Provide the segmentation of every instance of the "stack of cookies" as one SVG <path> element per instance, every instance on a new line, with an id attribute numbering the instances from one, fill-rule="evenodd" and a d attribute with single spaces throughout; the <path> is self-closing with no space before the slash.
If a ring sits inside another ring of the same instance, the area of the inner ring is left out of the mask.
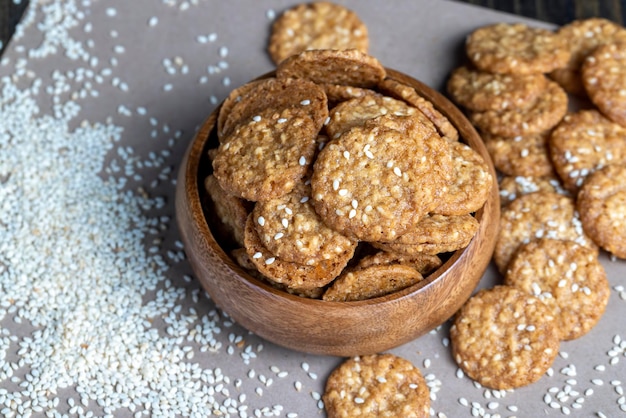
<path id="1" fill-rule="evenodd" d="M 488 387 L 508 389 L 533 383 L 549 368 L 558 351 L 559 341 L 578 338 L 590 331 L 605 311 L 610 291 L 605 271 L 599 261 L 599 247 L 617 257 L 626 259 L 626 144 L 626 30 L 613 22 L 595 18 L 571 23 L 554 32 L 519 24 L 497 24 L 477 29 L 467 39 L 466 49 L 470 64 L 453 70 L 446 88 L 452 99 L 466 110 L 470 119 L 481 133 L 498 173 L 503 208 L 493 261 L 504 278 L 502 285 L 480 291 L 459 311 L 451 330 L 453 354 L 460 367 L 471 377 Z M 576 95 L 577 106 L 573 106 L 572 95 Z"/>

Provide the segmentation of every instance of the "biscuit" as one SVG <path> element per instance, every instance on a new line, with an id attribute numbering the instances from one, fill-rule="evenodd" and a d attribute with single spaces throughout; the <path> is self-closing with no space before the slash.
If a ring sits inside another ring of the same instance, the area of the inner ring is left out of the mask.
<path id="1" fill-rule="evenodd" d="M 515 74 L 547 73 L 557 68 L 565 66 L 571 55 L 567 47 L 567 40 L 546 29 L 531 27 L 521 23 L 499 23 L 478 28 L 469 35 L 465 45 L 467 56 L 476 68 L 485 72 Z"/>
<path id="2" fill-rule="evenodd" d="M 328 377 L 322 399 L 325 407 L 328 418 L 381 417 L 426 418 L 430 416 L 430 392 L 420 370 L 409 361 L 390 353 L 384 353 L 350 358 L 337 367 Z"/>
<path id="3" fill-rule="evenodd" d="M 608 44 L 597 47 L 584 61 L 581 72 L 585 89 L 590 99 L 598 108 L 601 112 L 614 122 L 626 127 L 626 39 L 624 42 Z"/>
<path id="4" fill-rule="evenodd" d="M 626 259 L 626 185 L 624 181 L 626 177 L 626 164 L 612 164 L 597 170 L 587 178 L 578 194 L 577 204 L 584 230 L 599 246 L 619 258 Z"/>
<path id="5" fill-rule="evenodd" d="M 327 2 L 316 2 L 307 4 L 300 4 L 284 12 L 273 24 L 268 47 L 268 51 L 274 63 L 278 64 L 290 56 L 306 50 L 317 49 L 357 49 L 365 53 L 368 52 L 369 45 L 368 30 L 366 26 L 354 12 L 340 5 Z"/>
<path id="6" fill-rule="evenodd" d="M 552 311 L 557 323 L 557 328 L 561 340 L 570 340 L 578 338 L 592 329 L 600 319 L 604 312 L 608 303 L 610 289 L 604 269 L 600 263 L 596 253 L 571 241 L 541 239 L 521 246 L 509 263 L 505 277 L 504 284 L 516 287 L 542 300 Z"/>
<path id="7" fill-rule="evenodd" d="M 376 91 L 371 89 L 355 87 L 344 85 L 324 83 L 320 85 L 326 94 L 328 101 L 328 108 L 331 109 L 341 102 L 352 99 L 361 98 L 367 96 L 377 96 L 381 94 Z"/>
<path id="8" fill-rule="evenodd" d="M 317 149 L 316 139 L 318 132 L 317 126 L 305 110 L 298 108 L 279 110 L 267 109 L 248 122 L 241 125 L 220 144 L 213 163 L 214 175 L 223 189 L 233 195 L 252 201 L 276 198 L 290 192 L 305 174 L 312 161 Z"/>
<path id="9" fill-rule="evenodd" d="M 398 116 L 405 116 L 412 115 L 419 119 L 422 124 L 426 127 L 431 127 L 434 134 L 435 129 L 431 122 L 416 108 L 408 105 L 406 102 L 394 99 L 390 97 L 370 95 L 345 101 L 334 107 L 329 113 L 329 117 L 326 127 L 326 132 L 331 139 L 335 139 L 344 132 L 355 126 L 360 126 L 366 121 L 382 115 L 390 114 Z"/>
<path id="10" fill-rule="evenodd" d="M 401 264 L 389 264 L 385 265 L 374 265 L 364 268 L 344 272 L 339 277 L 335 279 L 324 293 L 322 299 L 326 301 L 343 302 L 365 300 L 383 296 L 409 287 L 423 279 L 423 276 L 415 269 L 407 265 Z"/>
<path id="11" fill-rule="evenodd" d="M 554 175 L 554 170 L 548 149 L 548 141 L 551 131 L 523 136 L 509 137 L 504 137 L 485 134 L 482 137 L 488 152 L 496 169 L 504 175 L 513 176 L 540 177 Z"/>
<path id="12" fill-rule="evenodd" d="M 500 205 L 505 206 L 518 197 L 523 195 L 540 191 L 554 192 L 570 196 L 569 192 L 563 188 L 559 179 L 553 176 L 541 177 L 517 176 L 502 176 L 499 182 Z"/>
<path id="13" fill-rule="evenodd" d="M 226 114 L 220 131 L 218 127 L 218 136 L 221 142 L 239 125 L 247 123 L 269 108 L 278 111 L 285 109 L 300 109 L 308 113 L 315 124 L 315 129 L 320 130 L 328 115 L 327 99 L 323 90 L 313 82 L 300 79 L 283 79 L 270 78 L 251 83 L 241 88 L 241 97 L 238 101 L 236 94 L 224 110 Z"/>
<path id="14" fill-rule="evenodd" d="M 528 107 L 498 111 L 491 110 L 482 112 L 472 111 L 468 115 L 471 122 L 483 132 L 498 136 L 508 137 L 525 136 L 540 133 L 549 130 L 559 123 L 566 113 L 568 106 L 568 99 L 567 94 L 559 85 L 552 81 L 548 81 L 545 91 L 536 98 Z"/>
<path id="15" fill-rule="evenodd" d="M 545 90 L 547 84 L 545 75 L 541 74 L 516 75 L 491 73 L 472 69 L 466 66 L 460 66 L 453 71 L 447 83 L 447 90 L 453 101 L 469 110 L 478 111 L 492 110 L 497 111 L 522 108 L 526 106 Z"/>
<path id="16" fill-rule="evenodd" d="M 309 50 L 290 57 L 281 62 L 276 69 L 276 78 L 287 78 L 306 79 L 318 84 L 330 84 L 345 85 L 362 88 L 373 88 L 386 76 L 386 70 L 376 58 L 357 50 Z"/>
<path id="17" fill-rule="evenodd" d="M 520 196 L 504 207 L 501 213 L 498 236 L 494 253 L 494 261 L 499 271 L 504 273 L 511 258 L 520 246 L 536 239 L 545 238 L 567 240 L 573 241 L 597 252 L 597 247 L 584 232 L 580 219 L 575 209 L 575 204 L 572 198 L 553 192 L 544 192 L 540 191 Z"/>
<path id="18" fill-rule="evenodd" d="M 310 185 L 301 182 L 294 190 L 283 196 L 273 199 L 257 202 L 252 213 L 255 228 L 261 241 L 268 250 L 284 261 L 310 265 L 316 265 L 325 260 L 331 260 L 347 252 L 354 253 L 358 241 L 348 238 L 325 225 L 312 206 L 310 199 Z"/>
<path id="19" fill-rule="evenodd" d="M 413 256 L 420 253 L 429 254 L 436 254 L 455 251 L 466 247 L 474 236 L 479 226 L 478 221 L 470 214 L 451 216 L 433 214 L 426 216 L 413 228 L 395 240 L 390 242 L 372 242 L 373 247 L 380 249 L 390 251 L 409 256 Z"/>
<path id="20" fill-rule="evenodd" d="M 583 183 L 587 175 L 599 168 L 612 163 L 626 162 L 626 128 L 609 120 L 596 110 L 583 110 L 567 115 L 552 132 L 548 143 L 551 159 L 555 170 L 561 179 L 565 188 L 574 193 Z"/>
<path id="21" fill-rule="evenodd" d="M 354 127 L 329 143 L 321 150 L 314 164 L 311 182 L 313 203 L 316 211 L 329 226 L 349 237 L 365 241 L 390 241 L 406 232 L 434 207 L 439 196 L 446 193 L 451 171 L 451 157 L 448 143 L 413 117 L 407 116 L 384 115 L 367 121 L 361 126 Z"/>
<path id="22" fill-rule="evenodd" d="M 377 253 L 365 256 L 360 259 L 354 267 L 354 270 L 362 269 L 378 265 L 397 265 L 397 264 L 409 266 L 416 270 L 425 277 L 437 269 L 442 265 L 442 260 L 436 255 L 421 253 L 410 256 L 405 255 L 388 251 L 379 251 Z"/>
<path id="23" fill-rule="evenodd" d="M 452 158 L 452 180 L 448 186 L 448 193 L 442 196 L 437 206 L 432 212 L 444 215 L 461 215 L 475 212 L 483 206 L 487 199 L 493 186 L 493 178 L 490 172 L 489 167 L 480 154 L 467 145 L 461 142 L 450 142 L 450 146 Z"/>
<path id="24" fill-rule="evenodd" d="M 271 252 L 264 246 L 257 233 L 252 215 L 250 215 L 246 223 L 244 242 L 245 248 L 250 260 L 261 274 L 270 280 L 292 290 L 301 292 L 314 291 L 325 286 L 338 276 L 353 256 L 353 252 L 348 252 L 330 260 L 324 260 L 314 266 L 284 261 Z"/>
<path id="25" fill-rule="evenodd" d="M 249 203 L 239 197 L 233 196 L 227 193 L 220 187 L 218 182 L 212 174 L 205 178 L 204 185 L 207 192 L 213 203 L 215 214 L 226 231 L 223 235 L 231 237 L 239 246 L 243 246 L 244 230 L 248 214 L 251 210 Z"/>
<path id="26" fill-rule="evenodd" d="M 457 141 L 459 137 L 458 131 L 446 116 L 445 116 L 435 108 L 432 102 L 419 95 L 415 89 L 391 78 L 387 78 L 379 83 L 378 88 L 382 94 L 406 101 L 410 105 L 420 110 L 434 125 L 441 136 L 451 141 Z"/>
<path id="27" fill-rule="evenodd" d="M 457 313 L 450 331 L 450 338 L 453 357 L 465 374 L 482 385 L 491 389 L 506 390 L 513 389 L 528 385 L 539 380 L 552 364 L 558 352 L 560 343 L 556 320 L 551 310 L 539 299 L 516 288 L 509 286 L 497 286 L 490 289 L 483 289 L 469 299 Z"/>
<path id="28" fill-rule="evenodd" d="M 569 60 L 564 67 L 571 70 L 579 71 L 584 59 L 599 45 L 621 41 L 626 41 L 626 30 L 620 25 L 607 19 L 596 17 L 576 20 L 560 27 L 557 32 L 557 35 L 566 40 L 566 48 L 570 51 L 571 55 Z"/>

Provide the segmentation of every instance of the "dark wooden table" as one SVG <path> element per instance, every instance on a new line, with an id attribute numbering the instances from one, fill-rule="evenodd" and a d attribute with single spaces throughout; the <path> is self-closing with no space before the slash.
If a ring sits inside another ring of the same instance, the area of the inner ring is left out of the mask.
<path id="1" fill-rule="evenodd" d="M 579 18 L 596 17 L 603 17 L 623 24 L 626 20 L 626 0 L 456 0 L 476 5 L 559 24 L 563 24 Z M 7 45 L 16 25 L 28 4 L 28 0 L 0 0 L 0 54 Z"/>

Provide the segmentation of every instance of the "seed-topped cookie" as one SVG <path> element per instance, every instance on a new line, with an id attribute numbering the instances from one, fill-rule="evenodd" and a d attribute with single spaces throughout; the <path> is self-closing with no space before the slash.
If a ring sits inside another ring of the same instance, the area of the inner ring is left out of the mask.
<path id="1" fill-rule="evenodd" d="M 366 241 L 391 241 L 411 228 L 436 205 L 437 198 L 447 191 L 451 170 L 451 155 L 448 143 L 414 117 L 406 116 L 385 115 L 367 121 L 361 126 L 354 127 L 329 143 L 321 150 L 314 165 L 312 179 L 312 199 L 316 211 L 329 226 L 350 237 Z"/>
<path id="2" fill-rule="evenodd" d="M 288 78 L 305 79 L 320 84 L 331 84 L 346 85 L 363 88 L 373 88 L 386 76 L 386 70 L 377 59 L 360 51 L 353 49 L 351 50 L 311 50 L 302 52 L 286 59 L 277 66 L 276 73 L 277 78 Z"/>
<path id="3" fill-rule="evenodd" d="M 267 249 L 285 261 L 309 265 L 316 265 L 325 260 L 331 260 L 348 252 L 353 254 L 358 241 L 346 237 L 325 225 L 312 206 L 310 199 L 310 185 L 301 182 L 294 190 L 287 194 L 274 199 L 257 202 L 252 213 L 257 234 Z"/>
<path id="4" fill-rule="evenodd" d="M 578 194 L 577 205 L 585 231 L 600 247 L 620 258 L 626 259 L 626 185 L 624 181 L 626 177 L 626 163 L 612 164 L 597 170 L 587 178 Z"/>
<path id="5" fill-rule="evenodd" d="M 596 110 L 582 110 L 575 113 L 568 114 L 552 133 L 549 140 L 549 146 L 551 158 L 556 171 L 566 188 L 572 192 L 576 192 L 590 173 L 603 166 L 614 163 L 626 162 L 626 128 L 609 120 Z"/>
<path id="6" fill-rule="evenodd" d="M 614 122 L 626 127 L 626 39 L 622 42 L 607 44 L 597 47 L 591 54 L 587 56 L 582 66 L 582 79 L 590 100 L 599 108 L 601 112 Z"/>
<path id="7" fill-rule="evenodd" d="M 575 210 L 575 204 L 572 198 L 555 192 L 536 192 L 520 196 L 505 207 L 501 213 L 499 232 L 494 253 L 494 260 L 499 271 L 504 273 L 511 258 L 520 246 L 536 239 L 545 238 L 567 240 L 573 241 L 597 252 L 597 247 L 584 232 L 580 219 Z"/>
<path id="8" fill-rule="evenodd" d="M 485 111 L 489 110 L 500 111 L 527 107 L 529 102 L 534 101 L 536 97 L 544 91 L 547 84 L 547 78 L 542 73 L 522 75 L 502 74 L 480 71 L 462 65 L 453 71 L 447 83 L 447 90 L 453 100 L 458 104 L 470 110 L 477 111 Z"/>
<path id="9" fill-rule="evenodd" d="M 404 418 L 426 418 L 430 416 L 430 393 L 420 370 L 409 361 L 390 353 L 384 353 L 350 358 L 344 362 L 331 373 L 327 381 L 322 399 L 329 418 L 369 417 Z"/>
<path id="10" fill-rule="evenodd" d="M 321 84 L 320 86 L 326 94 L 328 101 L 328 108 L 331 109 L 341 102 L 366 96 L 377 96 L 381 94 L 373 89 L 355 87 L 337 84 L 330 84 Z"/>
<path id="11" fill-rule="evenodd" d="M 570 58 L 570 53 L 566 46 L 566 40 L 551 31 L 541 28 L 531 27 L 521 23 L 499 23 L 478 28 L 470 34 L 466 41 L 466 49 L 467 55 L 475 67 L 483 71 L 495 73 L 518 74 L 545 73 L 564 66 Z"/>
<path id="12" fill-rule="evenodd" d="M 350 49 L 357 49 L 365 53 L 368 52 L 369 44 L 368 31 L 366 26 L 354 12 L 340 5 L 327 2 L 314 2 L 306 4 L 300 4 L 286 11 L 274 22 L 268 48 L 271 57 L 275 64 L 278 64 L 290 56 L 306 50 L 317 49 L 333 49 L 337 50 Z"/>
<path id="13" fill-rule="evenodd" d="M 545 91 L 528 104 L 528 107 L 497 111 L 490 110 L 482 112 L 473 111 L 469 113 L 470 121 L 483 132 L 498 136 L 511 137 L 531 135 L 547 131 L 557 125 L 567 112 L 568 102 L 567 94 L 559 85 L 552 81 L 548 81 Z"/>
<path id="14" fill-rule="evenodd" d="M 541 177 L 519 176 L 502 176 L 499 182 L 500 198 L 501 205 L 505 206 L 517 198 L 523 195 L 540 191 L 550 192 L 554 192 L 570 196 L 569 192 L 563 188 L 559 179 L 554 176 Z"/>
<path id="15" fill-rule="evenodd" d="M 302 178 L 311 164 L 317 148 L 316 140 L 318 133 L 317 125 L 306 111 L 298 108 L 288 108 L 281 111 L 270 109 L 263 111 L 246 123 L 241 125 L 220 144 L 213 163 L 214 175 L 222 188 L 231 194 L 252 201 L 272 199 L 290 192 Z"/>
<path id="16" fill-rule="evenodd" d="M 524 136 L 508 137 L 497 136 L 486 134 L 483 135 L 483 139 L 496 169 L 505 175 L 514 176 L 542 177 L 554 174 L 554 170 L 548 149 L 548 141 L 551 131 L 548 131 Z"/>
<path id="17" fill-rule="evenodd" d="M 450 330 L 450 337 L 453 357 L 461 369 L 471 378 L 488 388 L 506 390 L 528 385 L 540 379 L 552 364 L 558 352 L 560 343 L 557 325 L 552 311 L 539 299 L 516 288 L 509 286 L 497 286 L 489 289 L 483 289 L 469 299 L 457 314 Z"/>
<path id="18" fill-rule="evenodd" d="M 345 101 L 336 106 L 330 111 L 328 123 L 326 125 L 326 132 L 331 139 L 337 138 L 344 132 L 348 130 L 352 127 L 361 125 L 366 121 L 376 117 L 388 114 L 399 116 L 405 116 L 412 115 L 419 119 L 427 127 L 432 127 L 433 134 L 436 130 L 432 124 L 417 108 L 410 106 L 404 101 L 397 100 L 387 96 L 376 96 L 370 95 Z"/>
<path id="19" fill-rule="evenodd" d="M 505 284 L 519 288 L 543 301 L 553 311 L 561 340 L 571 340 L 584 335 L 594 327 L 604 313 L 609 298 L 610 290 L 604 269 L 600 263 L 596 252 L 570 241 L 541 239 L 521 246 L 512 259 L 506 271 Z"/>

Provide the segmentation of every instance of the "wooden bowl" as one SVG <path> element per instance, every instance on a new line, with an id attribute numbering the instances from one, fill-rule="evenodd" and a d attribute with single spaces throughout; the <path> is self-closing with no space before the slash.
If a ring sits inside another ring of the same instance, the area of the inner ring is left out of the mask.
<path id="1" fill-rule="evenodd" d="M 183 158 L 178 176 L 175 202 L 177 219 L 186 253 L 197 278 L 216 304 L 242 326 L 273 343 L 296 350 L 316 354 L 350 356 L 382 352 L 410 341 L 438 326 L 451 317 L 471 295 L 489 264 L 495 244 L 500 208 L 496 175 L 483 142 L 471 124 L 457 108 L 441 94 L 416 80 L 388 68 L 388 76 L 415 88 L 418 93 L 427 99 L 456 126 L 463 141 L 481 154 L 489 164 L 494 180 L 490 196 L 484 206 L 475 215 L 479 222 L 479 228 L 469 246 L 452 254 L 441 267 L 418 284 L 387 296 L 356 302 L 329 302 L 295 296 L 276 289 L 248 274 L 231 259 L 217 241 L 207 220 L 213 218 L 202 203 L 206 196 L 202 182 L 210 170 L 207 152 L 210 143 L 215 146 L 215 130 L 218 108 L 205 121 L 193 139 Z"/>

